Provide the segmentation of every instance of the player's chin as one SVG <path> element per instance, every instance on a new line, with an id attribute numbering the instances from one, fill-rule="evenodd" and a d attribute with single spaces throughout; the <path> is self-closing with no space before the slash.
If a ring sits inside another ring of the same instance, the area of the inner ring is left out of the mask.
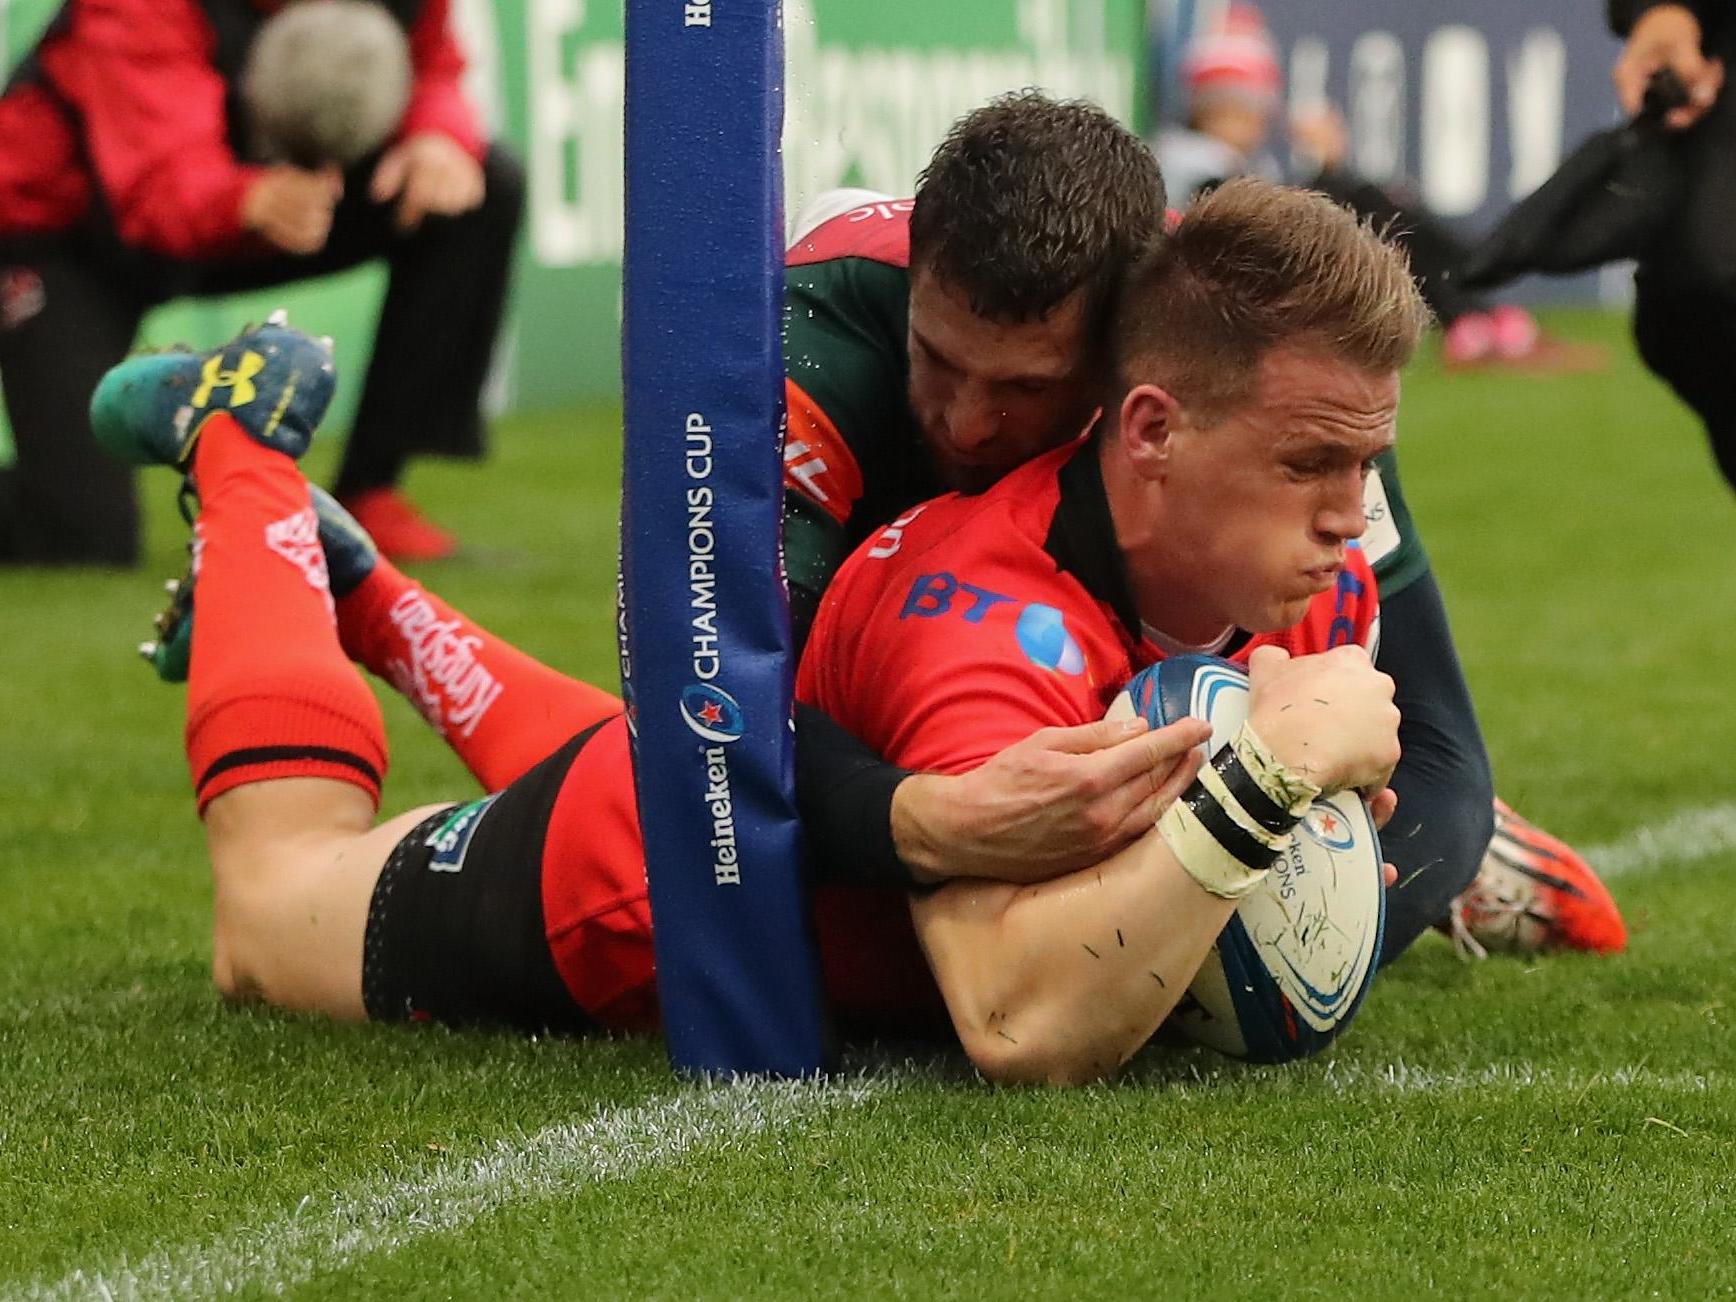
<path id="1" fill-rule="evenodd" d="M 1242 627 L 1253 633 L 1279 632 L 1293 627 L 1302 621 L 1315 594 L 1305 593 L 1275 598 L 1267 604 L 1258 617 L 1258 623 L 1242 622 Z"/>

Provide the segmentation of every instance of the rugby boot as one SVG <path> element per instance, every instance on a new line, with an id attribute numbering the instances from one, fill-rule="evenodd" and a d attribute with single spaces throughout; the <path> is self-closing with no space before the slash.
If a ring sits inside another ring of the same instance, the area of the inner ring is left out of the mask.
<path id="1" fill-rule="evenodd" d="M 1627 929 L 1613 898 L 1587 862 L 1563 842 L 1529 823 L 1497 798 L 1495 832 L 1474 882 L 1453 904 L 1450 922 L 1454 939 L 1466 953 L 1479 958 L 1491 952 L 1525 955 L 1571 950 L 1614 955 L 1626 946 Z"/>
<path id="2" fill-rule="evenodd" d="M 334 598 L 342 598 L 354 590 L 373 570 L 380 554 L 371 538 L 342 506 L 324 490 L 309 484 L 310 497 L 318 522 L 318 534 L 327 564 L 330 589 Z M 138 652 L 164 682 L 184 682 L 187 678 L 193 629 L 195 573 L 192 567 L 182 579 L 168 581 L 164 587 L 170 598 L 167 608 L 155 618 L 154 637 L 138 645 Z M 188 505 L 189 492 L 183 495 L 183 514 L 191 518 Z"/>
<path id="3" fill-rule="evenodd" d="M 458 552 L 456 537 L 429 520 L 402 491 L 394 487 L 382 487 L 348 495 L 343 500 L 344 505 L 366 530 L 380 550 L 394 562 L 416 562 L 448 559 Z"/>
<path id="4" fill-rule="evenodd" d="M 138 645 L 138 653 L 153 669 L 162 681 L 170 683 L 185 682 L 189 672 L 192 625 L 192 598 L 193 582 L 190 573 L 185 578 L 167 580 L 164 584 L 170 603 L 154 620 L 154 636 Z"/>
<path id="5" fill-rule="evenodd" d="M 135 354 L 107 371 L 91 399 L 91 423 L 98 442 L 113 456 L 125 462 L 188 467 L 200 430 L 213 412 L 227 411 L 255 441 L 300 459 L 333 396 L 335 376 L 330 340 L 317 340 L 289 327 L 285 312 L 276 312 L 261 326 L 248 328 L 229 343 L 206 352 L 174 351 Z"/>

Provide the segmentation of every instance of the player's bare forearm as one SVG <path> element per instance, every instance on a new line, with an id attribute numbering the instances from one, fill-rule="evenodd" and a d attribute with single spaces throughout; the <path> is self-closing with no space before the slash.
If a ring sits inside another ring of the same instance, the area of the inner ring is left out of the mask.
<path id="1" fill-rule="evenodd" d="M 940 881 L 972 877 L 1024 884 L 1046 881 L 1094 864 L 1123 849 L 1148 830 L 1187 781 L 1177 763 L 1209 734 L 1197 721 L 1187 720 L 1155 732 L 1138 719 L 1100 722 L 1071 728 L 1045 728 L 999 753 L 977 768 L 958 775 L 918 774 L 905 779 L 894 792 L 891 811 L 892 837 L 900 857 L 918 879 Z"/>
<path id="2" fill-rule="evenodd" d="M 1178 1000 L 1240 899 L 1256 887 L 1281 853 L 1296 819 L 1318 795 L 1358 788 L 1382 791 L 1399 757 L 1393 683 L 1357 645 L 1293 659 L 1281 648 L 1262 645 L 1250 655 L 1249 721 L 1224 748 L 1226 768 L 1193 785 L 1199 754 L 1189 749 L 1178 768 L 1190 795 L 1165 807 L 1162 822 L 1127 848 L 1095 865 L 1035 886 L 958 881 L 912 903 L 913 920 L 964 1048 L 981 1071 L 995 1081 L 1083 1082 L 1103 1077 L 1137 1051 Z M 1267 808 L 1264 817 L 1251 813 L 1244 796 Z"/>
<path id="3" fill-rule="evenodd" d="M 1111 1074 L 1143 1046 L 1181 997 L 1234 909 L 1236 902 L 1208 893 L 1186 873 L 1155 830 L 1104 862 L 1033 887 L 978 881 L 956 882 L 912 903 L 914 922 L 966 1053 L 985 1076 L 1000 1083 L 1084 1084 Z"/>

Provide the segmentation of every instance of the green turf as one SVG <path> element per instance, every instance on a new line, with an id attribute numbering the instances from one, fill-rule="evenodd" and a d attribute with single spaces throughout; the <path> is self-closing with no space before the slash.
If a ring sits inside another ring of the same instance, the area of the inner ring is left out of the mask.
<path id="1" fill-rule="evenodd" d="M 0 1299 L 62 1284 L 65 1297 L 147 1281 L 153 1252 L 176 1269 L 176 1294 L 215 1293 L 214 1264 L 248 1297 L 288 1279 L 302 1296 L 1233 1296 L 1698 1296 L 1731 1291 L 1736 1177 L 1736 1002 L 1729 977 L 1736 881 L 1732 851 L 1634 873 L 1615 882 L 1635 934 L 1625 958 L 1463 965 L 1433 936 L 1382 979 L 1355 1029 L 1323 1060 L 1281 1070 L 1242 1070 L 1200 1053 L 1154 1049 L 1119 1082 L 1077 1093 L 984 1089 L 951 1058 L 858 1054 L 873 1084 L 865 1101 L 802 1104 L 774 1125 L 662 1154 L 663 1110 L 688 1106 L 651 1042 L 568 1043 L 398 1028 L 348 1028 L 219 1006 L 206 978 L 209 889 L 178 743 L 180 697 L 129 657 L 159 599 L 146 575 L 0 574 L 0 938 Z M 1410 375 L 1400 433 L 1405 479 L 1447 593 L 1505 794 L 1543 824 L 1588 845 L 1736 795 L 1725 765 L 1736 729 L 1728 648 L 1736 630 L 1736 506 L 1716 479 L 1695 426 L 1629 358 L 1619 321 L 1576 315 L 1559 324 L 1613 347 L 1608 373 L 1571 379 L 1443 376 L 1427 358 Z M 413 487 L 475 550 L 427 575 L 463 608 L 559 666 L 609 682 L 617 419 L 596 409 L 508 422 L 489 467 L 427 466 Z M 407 708 L 390 698 L 391 808 L 464 793 L 465 775 Z M 622 1113 L 657 1123 L 584 1160 L 629 1165 L 602 1180 L 542 1159 L 551 1126 L 609 1124 Z M 166 475 L 150 479 L 152 577 L 176 570 L 182 544 Z M 478 1215 L 454 1200 L 477 1166 L 528 1144 L 531 1157 Z M 338 1242 L 354 1207 L 395 1188 L 386 1232 Z"/>

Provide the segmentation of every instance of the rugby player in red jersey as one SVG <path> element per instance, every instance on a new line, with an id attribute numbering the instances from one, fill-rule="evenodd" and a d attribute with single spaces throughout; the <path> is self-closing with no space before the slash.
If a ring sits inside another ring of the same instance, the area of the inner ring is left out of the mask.
<path id="1" fill-rule="evenodd" d="M 945 497 L 870 539 L 834 582 L 803 659 L 800 693 L 900 761 L 958 770 L 1033 729 L 1098 717 L 1132 671 L 1180 646 L 1209 646 L 1251 665 L 1250 726 L 1216 758 L 1222 788 L 1192 783 L 1205 725 L 1186 720 L 1154 734 L 1165 754 L 1152 779 L 1163 816 L 1125 848 L 1034 888 L 977 879 L 866 901 L 820 890 L 820 941 L 832 1000 L 846 1023 L 909 1028 L 944 1012 L 973 1061 L 993 1079 L 1083 1081 L 1109 1073 L 1151 1037 L 1242 896 L 1259 883 L 1288 832 L 1254 854 L 1220 843 L 1195 811 L 1205 799 L 1291 821 L 1317 792 L 1362 788 L 1390 815 L 1386 781 L 1399 757 L 1392 684 L 1368 659 L 1376 594 L 1354 541 L 1363 531 L 1362 477 L 1392 439 L 1399 373 L 1427 319 L 1399 257 L 1327 200 L 1250 181 L 1227 187 L 1127 279 L 1117 312 L 1115 366 L 1099 393 L 1104 414 L 1089 437 L 1038 459 L 977 498 Z M 363 537 L 336 537 L 296 466 L 330 393 L 330 360 L 321 345 L 273 323 L 214 353 L 140 356 L 109 372 L 92 405 L 99 437 L 122 456 L 187 468 L 196 487 L 200 616 L 193 637 L 186 746 L 216 879 L 215 979 L 224 993 L 340 1017 L 645 1029 L 657 1020 L 650 926 L 623 717 L 613 696 L 560 676 L 490 637 L 374 555 Z M 345 651 L 416 697 L 490 793 L 469 805 L 422 808 L 373 825 L 387 750 L 379 709 Z"/>

